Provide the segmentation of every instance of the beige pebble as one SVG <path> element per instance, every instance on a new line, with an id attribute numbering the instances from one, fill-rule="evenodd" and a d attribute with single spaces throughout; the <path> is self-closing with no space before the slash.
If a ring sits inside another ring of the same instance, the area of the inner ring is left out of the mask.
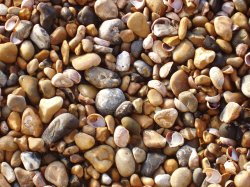
<path id="1" fill-rule="evenodd" d="M 161 95 L 157 90 L 153 89 L 149 90 L 149 91 L 147 95 L 147 99 L 148 98 L 150 103 L 155 106 L 159 106 L 163 103 L 163 99 Z"/>
<path id="2" fill-rule="evenodd" d="M 165 138 L 161 135 L 155 131 L 153 130 L 146 130 L 144 131 L 143 132 L 143 141 L 146 146 L 150 148 L 161 148 L 165 147 L 166 143 L 166 138 Z"/>
<path id="3" fill-rule="evenodd" d="M 32 59 L 27 65 L 27 71 L 30 75 L 34 74 L 39 67 L 39 63 L 37 59 Z"/>
<path id="4" fill-rule="evenodd" d="M 214 19 L 214 25 L 216 33 L 223 39 L 227 41 L 230 41 L 232 37 L 232 21 L 229 17 L 225 16 L 219 16 Z"/>
<path id="5" fill-rule="evenodd" d="M 195 50 L 194 64 L 197 68 L 202 69 L 203 69 L 209 64 L 213 62 L 215 58 L 215 52 L 211 50 L 207 50 L 201 47 L 200 47 Z"/>
<path id="6" fill-rule="evenodd" d="M 156 113 L 154 116 L 154 120 L 160 127 L 165 128 L 171 128 L 174 124 L 178 116 L 178 113 L 176 109 L 172 108 L 168 109 L 164 109 L 157 112 Z"/>
<path id="7" fill-rule="evenodd" d="M 224 76 L 222 71 L 217 67 L 212 67 L 209 72 L 209 75 L 212 82 L 215 88 L 218 88 L 216 89 L 221 90 L 223 86 L 224 82 Z"/>
<path id="8" fill-rule="evenodd" d="M 225 107 L 221 113 L 220 116 L 220 120 L 223 122 L 228 123 L 238 118 L 240 114 L 241 110 L 241 106 L 238 104 L 234 102 L 229 102 Z"/>
<path id="9" fill-rule="evenodd" d="M 26 40 L 23 42 L 22 43 L 19 50 L 20 52 L 21 57 L 25 60 L 27 61 L 32 60 L 30 59 L 34 56 L 35 52 L 35 49 L 31 41 L 27 40 Z"/>
<path id="10" fill-rule="evenodd" d="M 95 145 L 95 139 L 91 136 L 85 133 L 81 133 L 81 132 L 77 134 L 74 137 L 75 142 L 76 144 L 80 149 L 81 150 L 86 151 L 84 150 L 89 150 L 91 148 Z"/>
<path id="11" fill-rule="evenodd" d="M 179 64 L 182 64 L 188 60 L 192 58 L 193 58 L 195 51 L 193 44 L 188 40 L 184 40 L 174 49 L 173 54 L 173 61 Z"/>
<path id="12" fill-rule="evenodd" d="M 117 126 L 115 129 L 114 134 L 114 140 L 115 144 L 119 147 L 126 147 L 129 141 L 130 137 L 129 132 L 125 127 L 121 126 Z"/>
<path id="13" fill-rule="evenodd" d="M 72 60 L 72 64 L 75 69 L 78 70 L 83 71 L 81 70 L 86 70 L 94 66 L 98 66 L 100 64 L 101 60 L 100 56 L 94 53 L 89 53 L 75 58 Z"/>

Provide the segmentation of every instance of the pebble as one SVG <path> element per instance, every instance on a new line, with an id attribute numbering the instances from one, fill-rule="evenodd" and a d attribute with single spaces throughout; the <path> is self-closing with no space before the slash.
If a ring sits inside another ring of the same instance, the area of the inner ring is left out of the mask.
<path id="1" fill-rule="evenodd" d="M 0 139 L 0 150 L 7 151 L 11 151 L 13 152 L 17 150 L 18 149 L 18 145 L 14 142 L 14 138 L 12 136 L 6 135 L 8 136 L 2 136 Z"/>
<path id="2" fill-rule="evenodd" d="M 229 123 L 238 118 L 240 114 L 241 110 L 241 106 L 237 103 L 233 102 L 229 102 L 225 107 L 221 113 L 220 115 L 220 119 L 222 122 Z"/>
<path id="3" fill-rule="evenodd" d="M 114 137 L 114 143 L 119 147 L 126 147 L 129 141 L 130 137 L 129 132 L 125 127 L 121 126 L 117 126 L 115 129 L 113 137 Z"/>
<path id="4" fill-rule="evenodd" d="M 198 101 L 196 97 L 194 96 L 192 92 L 188 91 L 183 91 L 185 92 L 181 92 L 178 97 L 181 102 L 189 109 L 189 111 L 193 113 L 197 111 L 198 105 Z"/>
<path id="5" fill-rule="evenodd" d="M 31 41 L 27 40 L 25 40 L 21 45 L 19 51 L 22 58 L 24 58 L 24 60 L 28 61 L 33 57 L 35 53 L 35 49 Z"/>
<path id="6" fill-rule="evenodd" d="M 112 179 L 108 174 L 104 173 L 104 175 L 103 173 L 101 177 L 101 181 L 103 184 L 110 185 L 112 183 Z"/>
<path id="7" fill-rule="evenodd" d="M 250 138 L 250 131 L 247 131 L 243 134 L 241 142 L 242 147 L 246 148 L 250 148 L 250 140 L 249 142 Z"/>
<path id="8" fill-rule="evenodd" d="M 202 172 L 202 168 L 196 168 L 195 170 L 194 168 L 193 175 L 193 181 L 196 186 L 201 186 L 203 181 L 204 181 L 204 180 L 206 176 L 206 174 Z"/>
<path id="9" fill-rule="evenodd" d="M 234 177 L 234 183 L 236 187 L 245 187 L 249 185 L 250 176 L 248 171 L 243 171 L 245 170 L 241 171 Z"/>
<path id="10" fill-rule="evenodd" d="M 29 149 L 32 151 L 36 151 L 40 152 L 44 150 L 44 143 L 43 139 L 39 138 L 37 138 L 29 137 L 28 140 Z"/>
<path id="11" fill-rule="evenodd" d="M 146 4 L 148 8 L 149 7 L 150 10 L 155 13 L 161 16 L 166 12 L 164 11 L 168 8 L 167 7 L 163 2 L 164 1 L 158 0 L 146 0 Z"/>
<path id="12" fill-rule="evenodd" d="M 148 153 L 147 156 L 146 160 L 143 164 L 141 169 L 141 173 L 142 175 L 147 177 L 151 177 L 154 173 L 165 160 L 166 158 L 166 156 L 162 154 L 158 153 Z"/>
<path id="13" fill-rule="evenodd" d="M 8 7 L 4 4 L 1 3 L 0 6 L 0 16 L 5 16 L 8 12 Z"/>
<path id="14" fill-rule="evenodd" d="M 132 30 L 135 34 L 139 36 L 139 37 L 146 38 L 149 33 L 150 33 L 150 29 L 148 24 L 147 23 L 146 17 L 141 13 L 140 12 L 136 12 L 132 14 L 131 14 L 128 19 L 127 24 L 128 28 Z"/>
<path id="15" fill-rule="evenodd" d="M 79 23 L 86 26 L 92 24 L 97 24 L 98 22 L 98 18 L 92 9 L 89 6 L 85 6 L 78 12 L 77 19 Z"/>
<path id="16" fill-rule="evenodd" d="M 40 13 L 40 24 L 42 27 L 43 28 L 49 33 L 51 33 L 53 28 L 54 23 L 57 17 L 57 13 L 54 7 L 49 5 L 49 4 L 41 2 L 37 5 L 37 9 Z"/>
<path id="17" fill-rule="evenodd" d="M 101 63 L 101 59 L 100 56 L 94 53 L 87 53 L 87 54 L 80 56 L 79 56 L 72 60 L 72 65 L 76 70 L 81 71 L 90 69 L 92 67 L 97 66 Z"/>
<path id="18" fill-rule="evenodd" d="M 45 29 L 40 26 L 38 25 L 40 24 L 35 24 L 37 25 L 34 25 L 30 35 L 30 40 L 31 38 L 32 42 L 34 42 L 39 49 L 48 49 L 50 46 L 50 37 L 46 31 Z"/>
<path id="19" fill-rule="evenodd" d="M 8 64 L 16 62 L 17 55 L 18 53 L 18 49 L 16 45 L 10 42 L 5 42 L 7 43 L 0 44 L 0 61 L 4 62 L 4 63 Z"/>
<path id="20" fill-rule="evenodd" d="M 188 40 L 185 40 L 183 41 L 174 49 L 173 54 L 173 61 L 179 64 L 182 64 L 193 57 L 195 53 L 195 49 L 192 43 Z"/>
<path id="21" fill-rule="evenodd" d="M 57 27 L 50 36 L 50 39 L 51 45 L 58 45 L 62 43 L 63 41 L 67 39 L 67 33 L 65 28 L 61 26 L 59 27 Z"/>
<path id="22" fill-rule="evenodd" d="M 133 156 L 133 155 L 130 149 L 126 148 L 121 148 L 116 152 L 115 159 L 115 163 L 118 171 L 120 175 L 124 177 L 128 177 L 132 175 L 135 171 L 135 162 Z"/>
<path id="23" fill-rule="evenodd" d="M 21 128 L 21 132 L 26 135 L 31 136 L 38 137 L 42 134 L 43 130 L 43 125 L 38 114 L 37 114 L 33 108 L 29 107 L 27 107 L 24 111 L 22 115 Z"/>
<path id="24" fill-rule="evenodd" d="M 249 98 L 250 98 L 250 75 L 245 75 L 242 79 L 241 90 L 243 94 Z"/>
<path id="25" fill-rule="evenodd" d="M 31 171 L 39 169 L 41 163 L 41 159 L 40 157 L 37 153 L 31 152 L 22 152 L 20 156 L 20 157 L 25 169 L 29 171 Z"/>
<path id="26" fill-rule="evenodd" d="M 158 174 L 160 175 L 156 175 L 154 179 L 155 183 L 158 187 L 169 187 L 171 186 L 170 181 L 170 175 L 168 174 Z"/>
<path id="27" fill-rule="evenodd" d="M 126 128 L 129 132 L 130 134 L 135 135 L 140 135 L 141 130 L 141 126 L 137 123 L 137 121 L 130 117 L 123 117 L 121 120 L 121 122 L 122 126 Z"/>
<path id="28" fill-rule="evenodd" d="M 230 41 L 232 38 L 232 21 L 229 17 L 225 16 L 219 16 L 214 19 L 214 26 L 216 34 L 217 34 L 223 39 L 227 41 Z"/>
<path id="29" fill-rule="evenodd" d="M 95 98 L 97 93 L 98 93 L 98 91 L 94 86 L 85 84 L 81 84 L 78 86 L 78 90 L 84 97 L 88 97 L 92 99 L 93 99 Z"/>
<path id="30" fill-rule="evenodd" d="M 91 136 L 85 133 L 84 133 L 78 132 L 80 133 L 77 133 L 74 137 L 75 144 L 83 151 L 88 150 L 94 146 L 95 144 L 95 139 Z"/>
<path id="31" fill-rule="evenodd" d="M 176 153 L 176 157 L 180 166 L 185 167 L 183 166 L 188 166 L 189 159 L 193 149 L 195 148 L 193 148 L 188 145 L 185 145 L 181 147 L 181 149 L 180 147 Z"/>
<path id="32" fill-rule="evenodd" d="M 51 80 L 52 85 L 59 88 L 68 88 L 73 86 L 74 84 L 74 82 L 64 74 L 60 73 L 57 73 L 56 76 L 55 74 Z"/>
<path id="33" fill-rule="evenodd" d="M 49 98 L 53 98 L 51 97 L 55 96 L 56 91 L 54 86 L 52 84 L 50 80 L 40 80 L 39 83 L 39 89 L 43 95 L 43 97 L 48 99 Z"/>
<path id="34" fill-rule="evenodd" d="M 121 80 L 118 74 L 110 70 L 99 67 L 93 67 L 85 71 L 84 74 L 85 79 L 97 88 L 101 89 L 104 88 L 112 88 L 117 87 L 121 84 Z"/>
<path id="35" fill-rule="evenodd" d="M 16 179 L 16 177 L 14 171 L 10 165 L 6 162 L 2 162 L 1 165 L 1 173 L 9 183 L 11 183 L 15 181 Z M 1 185 L 1 181 L 0 183 Z"/>
<path id="36" fill-rule="evenodd" d="M 118 9 L 115 3 L 113 2 L 115 1 L 109 0 L 97 0 L 94 5 L 94 9 L 97 16 L 101 18 L 102 20 L 106 20 L 116 18 L 118 17 Z"/>
<path id="37" fill-rule="evenodd" d="M 32 75 L 36 72 L 39 67 L 39 63 L 37 59 L 34 59 L 32 60 L 28 63 L 26 69 L 27 67 L 27 70 L 28 74 Z"/>
<path id="38" fill-rule="evenodd" d="M 220 68 L 216 67 L 212 67 L 209 72 L 209 75 L 212 82 L 215 88 L 218 88 L 216 89 L 221 90 L 223 88 L 224 82 L 224 77 L 223 73 Z"/>
<path id="39" fill-rule="evenodd" d="M 120 33 L 121 30 L 125 29 L 125 24 L 121 21 L 123 20 L 117 19 L 110 19 L 112 20 L 107 20 L 103 22 L 99 28 L 99 36 L 100 38 L 108 41 L 113 45 L 119 44 L 121 42 Z"/>
<path id="40" fill-rule="evenodd" d="M 142 44 L 143 46 L 143 41 L 141 40 L 136 40 L 132 42 L 130 49 L 132 56 L 137 57 L 135 58 L 139 58 L 142 52 L 143 48 Z"/>
<path id="41" fill-rule="evenodd" d="M 146 78 L 149 78 L 152 74 L 152 66 L 151 68 L 148 64 L 141 60 L 136 60 L 133 65 L 134 65 L 135 68 L 140 75 Z"/>
<path id="42" fill-rule="evenodd" d="M 67 186 L 69 182 L 69 178 L 65 167 L 63 163 L 58 161 L 55 161 L 51 163 L 46 167 L 44 174 L 45 179 L 51 183 L 57 186 L 67 187 L 65 186 Z"/>
<path id="43" fill-rule="evenodd" d="M 154 118 L 154 120 L 160 127 L 165 128 L 171 128 L 174 124 L 178 116 L 178 112 L 177 110 L 173 108 L 168 108 L 170 109 L 164 109 L 159 111 L 155 113 Z"/>
<path id="44" fill-rule="evenodd" d="M 125 101 L 125 97 L 122 91 L 118 88 L 114 88 L 110 89 L 103 89 L 98 92 L 96 96 L 95 103 L 95 105 L 97 109 L 101 114 L 105 116 L 106 115 L 113 114 L 116 110 L 119 105 L 123 102 Z"/>
<path id="45" fill-rule="evenodd" d="M 55 118 L 54 118 L 52 122 L 50 122 L 49 126 L 45 129 L 42 135 L 42 138 L 46 144 L 50 144 L 54 143 L 59 140 L 63 137 L 71 132 L 71 131 L 79 126 L 79 122 L 77 118 L 73 115 L 69 113 L 64 113 L 59 115 Z"/>
<path id="46" fill-rule="evenodd" d="M 101 173 L 105 173 L 107 171 L 111 168 L 114 162 L 114 155 L 115 155 L 114 151 L 111 146 L 105 145 L 100 145 L 84 153 L 84 157 L 92 164 L 95 169 L 96 170 Z"/>
<path id="47" fill-rule="evenodd" d="M 4 87 L 6 85 L 7 81 L 7 77 L 0 69 L 0 88 Z"/>
<path id="48" fill-rule="evenodd" d="M 133 155 L 136 162 L 137 163 L 141 163 L 145 161 L 146 157 L 146 152 L 142 149 L 138 147 L 134 147 L 132 150 Z"/>
<path id="49" fill-rule="evenodd" d="M 7 98 L 7 105 L 10 109 L 10 110 L 18 112 L 23 112 L 26 107 L 26 101 L 24 97 L 20 95 L 9 94 Z"/>
<path id="50" fill-rule="evenodd" d="M 214 60 L 216 55 L 214 51 L 210 50 L 207 50 L 202 47 L 200 47 L 195 50 L 194 65 L 199 69 L 204 69 L 207 65 L 211 64 Z"/>
<path id="51" fill-rule="evenodd" d="M 10 185 L 2 174 L 0 172 L 0 185 L 6 187 L 12 187 Z"/>
<path id="52" fill-rule="evenodd" d="M 33 171 L 29 171 L 22 169 L 24 168 L 16 167 L 14 170 L 14 172 L 16 176 L 18 182 L 20 186 L 31 187 L 35 186 L 34 185 L 32 180 L 35 174 L 35 172 Z"/>
<path id="53" fill-rule="evenodd" d="M 125 101 L 121 103 L 117 108 L 114 115 L 116 116 L 114 117 L 120 118 L 120 119 L 126 116 L 130 116 L 128 115 L 132 114 L 134 108 L 132 103 L 129 101 Z"/>
<path id="54" fill-rule="evenodd" d="M 60 110 L 63 104 L 63 100 L 62 97 L 58 96 L 56 96 L 49 99 L 44 99 L 46 98 L 41 99 L 39 105 L 39 114 L 41 119 L 43 123 L 49 123 L 56 112 Z"/>
<path id="55" fill-rule="evenodd" d="M 153 130 L 144 130 L 143 133 L 143 141 L 145 145 L 146 146 L 150 148 L 164 148 L 166 144 L 166 138 L 161 135 L 155 131 Z"/>
<path id="56" fill-rule="evenodd" d="M 38 82 L 37 78 L 31 76 L 25 75 L 23 75 L 19 77 L 19 84 L 20 84 L 22 88 L 25 92 L 32 104 L 38 104 L 40 100 L 40 96 L 38 90 Z"/>
<path id="57" fill-rule="evenodd" d="M 128 71 L 130 67 L 130 56 L 128 52 L 126 51 L 124 51 L 117 56 L 116 66 L 116 70 L 118 71 L 125 72 L 123 71 Z"/>
<path id="58" fill-rule="evenodd" d="M 37 172 L 33 178 L 33 182 L 35 185 L 36 186 L 41 187 L 42 186 L 46 186 L 45 180 L 42 174 L 40 173 L 42 172 Z"/>
<path id="59" fill-rule="evenodd" d="M 175 96 L 178 96 L 180 93 L 189 89 L 188 78 L 187 74 L 182 70 L 179 70 L 174 73 L 173 74 L 170 79 L 170 85 L 171 89 Z"/>
<path id="60" fill-rule="evenodd" d="M 188 187 L 192 180 L 192 175 L 191 171 L 187 168 L 186 167 L 183 167 L 176 169 L 173 173 L 171 177 L 170 182 L 172 187 Z"/>

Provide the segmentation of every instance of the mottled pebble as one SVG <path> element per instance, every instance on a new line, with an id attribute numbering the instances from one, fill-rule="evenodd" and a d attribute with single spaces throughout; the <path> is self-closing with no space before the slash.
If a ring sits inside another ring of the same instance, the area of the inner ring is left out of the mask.
<path id="1" fill-rule="evenodd" d="M 26 170 L 30 171 L 39 169 L 41 162 L 40 154 L 39 156 L 37 153 L 31 152 L 22 152 L 20 156 L 22 162 Z"/>
<path id="2" fill-rule="evenodd" d="M 40 24 L 36 24 L 33 28 L 31 32 L 31 33 L 30 37 L 32 41 L 36 44 L 39 49 L 45 49 L 49 48 L 50 44 L 50 37 L 46 31 L 45 29 L 40 26 L 38 25 Z"/>

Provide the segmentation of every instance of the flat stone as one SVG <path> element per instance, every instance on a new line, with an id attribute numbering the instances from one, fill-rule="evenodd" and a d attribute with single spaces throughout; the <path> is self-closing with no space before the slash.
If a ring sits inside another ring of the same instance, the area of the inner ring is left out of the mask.
<path id="1" fill-rule="evenodd" d="M 64 113 L 54 118 L 54 119 L 45 130 L 42 135 L 42 138 L 46 144 L 50 144 L 54 143 L 59 140 L 63 137 L 68 134 L 73 130 L 79 126 L 79 120 L 73 115 L 69 113 Z"/>
<path id="2" fill-rule="evenodd" d="M 31 171 L 39 169 L 41 163 L 41 159 L 39 155 L 39 154 L 32 152 L 22 152 L 20 156 L 22 162 L 26 170 Z"/>
<path id="3" fill-rule="evenodd" d="M 173 173 L 171 177 L 170 182 L 172 187 L 188 187 L 192 180 L 192 173 L 189 169 L 185 167 L 181 167 L 181 168 L 176 169 Z"/>
<path id="4" fill-rule="evenodd" d="M 16 62 L 17 54 L 18 54 L 18 50 L 15 44 L 14 44 L 10 42 L 6 42 L 8 43 L 0 44 L 0 61 L 4 62 L 4 63 L 8 64 Z"/>
<path id="5" fill-rule="evenodd" d="M 158 174 L 160 175 L 156 175 L 154 179 L 155 183 L 158 187 L 168 187 L 172 186 L 170 184 L 170 175 L 168 174 Z"/>
<path id="6" fill-rule="evenodd" d="M 52 45 L 56 45 L 61 44 L 66 38 L 67 40 L 67 33 L 65 28 L 61 26 L 59 27 L 57 27 L 50 36 L 50 41 Z"/>
<path id="7" fill-rule="evenodd" d="M 8 136 L 2 136 L 0 139 L 0 150 L 6 151 L 10 151 L 13 152 L 17 150 L 18 149 L 18 145 L 14 142 L 14 138 L 12 136 L 6 135 Z"/>

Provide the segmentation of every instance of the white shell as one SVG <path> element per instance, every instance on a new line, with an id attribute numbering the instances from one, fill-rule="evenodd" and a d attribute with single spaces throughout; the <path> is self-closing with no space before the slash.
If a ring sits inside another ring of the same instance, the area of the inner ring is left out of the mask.
<path id="1" fill-rule="evenodd" d="M 210 168 L 207 168 L 202 171 L 205 173 L 206 173 L 206 177 L 205 180 L 210 183 L 215 184 L 217 184 L 221 182 L 222 178 L 222 177 L 218 170 Z"/>
<path id="2" fill-rule="evenodd" d="M 189 158 L 188 165 L 190 169 L 194 169 L 199 167 L 199 157 L 195 149 L 192 149 L 192 152 Z"/>
<path id="3" fill-rule="evenodd" d="M 19 20 L 20 20 L 18 16 L 13 16 L 5 22 L 5 30 L 8 31 L 12 31 L 16 26 L 19 22 Z"/>
<path id="4" fill-rule="evenodd" d="M 130 2 L 137 10 L 142 9 L 145 7 L 145 0 L 130 0 Z"/>
<path id="5" fill-rule="evenodd" d="M 219 94 L 215 96 L 206 96 L 205 99 L 207 101 L 210 103 L 218 103 L 220 101 L 221 95 Z"/>
<path id="6" fill-rule="evenodd" d="M 233 161 L 228 160 L 228 162 L 227 160 L 224 164 L 224 167 L 226 171 L 227 172 L 231 174 L 236 174 L 236 168 Z"/>
<path id="7" fill-rule="evenodd" d="M 169 144 L 169 147 L 175 147 L 182 146 L 184 143 L 184 139 L 182 135 L 180 133 L 176 132 L 172 133 L 173 132 L 168 132 L 166 136 L 167 143 Z"/>
<path id="8" fill-rule="evenodd" d="M 103 116 L 99 115 L 101 114 L 94 113 L 92 114 L 90 114 L 87 118 L 87 124 L 92 126 L 95 127 L 102 127 L 106 126 L 105 120 L 104 120 Z"/>

